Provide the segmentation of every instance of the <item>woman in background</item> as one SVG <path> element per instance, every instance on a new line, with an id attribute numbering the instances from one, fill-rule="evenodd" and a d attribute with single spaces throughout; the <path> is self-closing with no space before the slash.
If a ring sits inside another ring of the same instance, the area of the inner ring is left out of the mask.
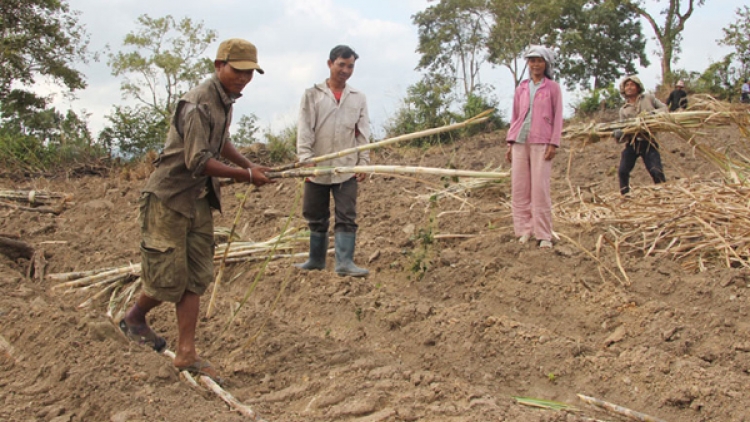
<path id="1" fill-rule="evenodd" d="M 552 222 L 550 184 L 552 162 L 560 143 L 563 120 L 562 114 L 563 104 L 560 86 L 552 78 L 555 58 L 553 51 L 543 46 L 531 45 L 525 55 L 529 71 L 529 78 L 520 83 L 515 92 L 511 124 L 506 139 L 508 146 L 505 157 L 511 164 L 512 210 L 515 234 L 520 243 L 526 243 L 533 235 L 539 242 L 539 248 L 552 248 Z"/>

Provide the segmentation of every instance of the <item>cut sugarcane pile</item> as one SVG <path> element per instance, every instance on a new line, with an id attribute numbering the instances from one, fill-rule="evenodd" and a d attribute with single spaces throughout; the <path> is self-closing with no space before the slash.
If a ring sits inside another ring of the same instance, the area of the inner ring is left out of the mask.
<path id="1" fill-rule="evenodd" d="M 65 204 L 71 201 L 73 195 L 52 192 L 33 190 L 0 190 L 0 206 L 30 211 L 47 212 L 57 214 L 63 211 Z"/>
<path id="2" fill-rule="evenodd" d="M 85 271 L 51 274 L 47 275 L 47 279 L 57 283 L 52 289 L 65 289 L 63 293 L 78 292 L 94 292 L 78 307 L 86 307 L 98 300 L 109 295 L 108 315 L 112 318 L 118 319 L 119 314 L 137 291 L 141 283 L 141 263 L 134 263 L 121 266 Z M 289 257 L 306 257 L 308 252 L 292 253 L 295 248 L 301 249 L 300 244 L 309 241 L 309 232 L 294 230 L 289 230 L 282 236 L 277 236 L 262 242 L 236 241 L 230 244 L 226 262 L 232 263 L 261 261 L 269 258 L 269 254 L 274 247 L 277 252 L 270 258 L 275 259 Z M 214 255 L 214 262 L 218 263 L 222 258 L 227 247 L 226 243 L 217 245 Z"/>
<path id="3" fill-rule="evenodd" d="M 632 119 L 620 122 L 579 124 L 567 126 L 563 130 L 563 138 L 569 140 L 578 140 L 592 143 L 611 137 L 614 130 L 619 129 L 625 134 L 669 132 L 675 133 L 704 128 L 712 128 L 734 124 L 738 126 L 745 136 L 748 136 L 747 127 L 750 123 L 750 109 L 742 105 L 723 102 L 716 100 L 711 97 L 695 95 L 691 99 L 692 104 L 687 111 L 667 113 L 644 114 Z"/>
<path id="4" fill-rule="evenodd" d="M 618 193 L 583 200 L 581 196 L 557 205 L 555 211 L 556 217 L 578 225 L 607 226 L 606 233 L 600 239 L 599 246 L 605 240 L 615 247 L 616 254 L 626 254 L 636 256 L 665 256 L 679 262 L 689 271 L 703 271 L 710 265 L 722 265 L 728 267 L 750 267 L 750 187 L 718 180 L 694 180 L 683 179 L 672 182 L 633 190 L 633 197 L 622 198 Z"/>

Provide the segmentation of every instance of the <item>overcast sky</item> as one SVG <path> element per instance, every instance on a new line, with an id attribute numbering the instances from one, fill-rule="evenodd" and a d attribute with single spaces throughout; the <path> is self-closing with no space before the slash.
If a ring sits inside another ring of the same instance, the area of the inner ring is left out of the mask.
<path id="1" fill-rule="evenodd" d="M 374 134 L 380 138 L 383 134 L 383 127 L 398 108 L 408 86 L 418 81 L 420 76 L 414 69 L 419 59 L 417 52 L 417 30 L 410 17 L 432 4 L 427 0 L 291 0 L 261 1 L 214 0 L 210 2 L 194 0 L 69 0 L 70 8 L 81 12 L 80 20 L 90 35 L 92 49 L 98 51 L 108 44 L 117 52 L 126 33 L 136 30 L 136 18 L 144 13 L 153 18 L 171 15 L 177 20 L 187 17 L 217 31 L 219 40 L 205 52 L 212 59 L 220 40 L 236 37 L 245 38 L 258 46 L 260 64 L 267 73 L 254 77 L 235 107 L 235 122 L 241 115 L 253 113 L 258 117 L 261 128 L 276 132 L 296 122 L 297 109 L 304 89 L 328 76 L 327 54 L 336 44 L 349 44 L 361 55 L 350 83 L 367 94 Z M 672 68 L 702 71 L 713 61 L 719 60 L 730 51 L 715 41 L 723 37 L 722 28 L 736 20 L 735 10 L 746 2 L 739 0 L 714 0 L 699 8 L 687 23 L 680 59 Z M 121 103 L 120 80 L 111 75 L 105 61 L 78 67 L 87 76 L 88 88 L 78 93 L 78 99 L 71 103 L 60 98 L 56 104 L 61 108 L 90 112 L 90 126 L 95 135 L 103 128 L 114 103 Z M 513 92 L 513 82 L 507 69 L 488 67 L 481 74 L 482 82 L 493 85 L 495 95 L 505 116 L 509 116 Z M 655 43 L 651 40 L 647 52 L 651 57 L 651 66 L 639 72 L 644 82 L 651 90 L 660 80 L 660 70 Z M 575 93 L 564 92 L 566 103 L 574 99 Z M 644 23 L 644 33 L 651 39 L 652 29 Z M 657 0 L 646 0 L 649 7 L 655 7 Z"/>

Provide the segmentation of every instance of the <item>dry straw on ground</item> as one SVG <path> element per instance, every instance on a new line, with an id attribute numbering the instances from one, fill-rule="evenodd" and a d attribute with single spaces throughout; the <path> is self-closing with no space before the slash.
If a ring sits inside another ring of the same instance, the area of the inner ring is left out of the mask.
<path id="1" fill-rule="evenodd" d="M 691 100 L 692 106 L 685 112 L 645 115 L 629 121 L 570 126 L 564 130 L 566 139 L 583 141 L 583 145 L 611 136 L 613 130 L 620 129 L 626 134 L 668 132 L 673 133 L 687 144 L 684 146 L 712 164 L 721 172 L 723 179 L 683 179 L 660 185 L 637 188 L 630 196 L 623 198 L 617 193 L 584 197 L 578 189 L 571 188 L 571 200 L 556 205 L 556 216 L 574 224 L 603 226 L 604 233 L 599 238 L 596 255 L 600 255 L 603 244 L 609 244 L 614 248 L 618 269 L 627 278 L 622 262 L 622 256 L 665 256 L 679 262 L 690 271 L 703 271 L 713 265 L 750 268 L 750 186 L 746 183 L 750 175 L 750 159 L 738 148 L 727 144 L 724 139 L 714 139 L 708 128 L 735 125 L 744 137 L 749 137 L 750 109 L 743 105 L 721 102 L 706 96 L 693 96 Z"/>

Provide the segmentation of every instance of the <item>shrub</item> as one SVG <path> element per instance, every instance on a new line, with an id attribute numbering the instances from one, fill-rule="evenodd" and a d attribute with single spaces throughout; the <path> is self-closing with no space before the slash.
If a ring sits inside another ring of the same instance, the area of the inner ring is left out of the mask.
<path id="1" fill-rule="evenodd" d="M 270 160 L 274 163 L 282 163 L 296 160 L 296 150 L 297 128 L 296 124 L 285 127 L 279 134 L 272 133 L 269 131 L 263 134 L 266 141 Z"/>
<path id="2" fill-rule="evenodd" d="M 583 94 L 583 97 L 577 101 L 574 101 L 572 106 L 575 110 L 575 114 L 579 117 L 586 116 L 605 110 L 614 110 L 619 108 L 622 104 L 623 100 L 618 89 L 612 83 L 607 87 L 593 90 Z"/>

